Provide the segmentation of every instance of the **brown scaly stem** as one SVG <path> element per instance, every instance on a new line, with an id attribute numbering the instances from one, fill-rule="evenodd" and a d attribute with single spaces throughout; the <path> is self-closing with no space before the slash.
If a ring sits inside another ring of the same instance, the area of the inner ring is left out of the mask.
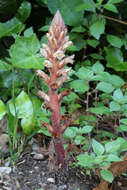
<path id="1" fill-rule="evenodd" d="M 44 121 L 41 122 L 42 126 L 45 126 L 51 134 L 51 135 L 53 139 L 56 156 L 57 164 L 63 169 L 66 165 L 65 151 L 63 145 L 63 140 L 62 135 L 68 126 L 72 124 L 73 122 L 71 119 L 62 126 L 61 125 L 62 118 L 61 114 L 60 109 L 61 102 L 64 96 L 67 96 L 70 92 L 70 90 L 66 90 L 58 94 L 58 90 L 68 78 L 70 68 L 65 69 L 64 67 L 69 63 L 73 64 L 73 61 L 74 55 L 65 57 L 65 52 L 66 50 L 72 43 L 67 35 L 67 30 L 65 26 L 64 22 L 59 11 L 58 10 L 50 26 L 49 31 L 47 34 L 48 44 L 49 45 L 43 44 L 42 46 L 41 53 L 46 59 L 44 63 L 45 67 L 47 67 L 48 71 L 49 71 L 49 75 L 44 72 L 40 70 L 36 71 L 38 76 L 43 78 L 45 82 L 48 86 L 48 95 L 43 92 L 44 91 L 39 90 L 38 92 L 38 96 L 43 99 L 45 100 L 45 107 L 49 109 L 51 113 L 51 120 L 52 124 L 50 126 L 49 124 L 44 122 Z"/>

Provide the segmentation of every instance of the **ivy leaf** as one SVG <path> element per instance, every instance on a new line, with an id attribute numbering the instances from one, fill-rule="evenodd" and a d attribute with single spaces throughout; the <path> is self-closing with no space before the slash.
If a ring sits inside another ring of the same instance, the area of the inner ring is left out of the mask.
<path id="1" fill-rule="evenodd" d="M 92 142 L 92 146 L 95 154 L 98 155 L 102 155 L 104 153 L 104 149 L 103 145 L 100 144 L 100 143 L 93 139 Z"/>
<path id="2" fill-rule="evenodd" d="M 95 22 L 95 23 L 90 26 L 90 32 L 92 36 L 93 36 L 98 40 L 100 38 L 101 34 L 103 34 L 105 30 L 105 19 L 101 19 L 103 20 L 99 20 Z"/>
<path id="3" fill-rule="evenodd" d="M 17 67 L 25 69 L 32 69 L 30 68 L 39 69 L 43 69 L 43 64 L 44 58 L 40 58 L 40 55 L 36 53 L 38 52 L 40 48 L 40 44 L 35 34 L 33 34 L 27 37 L 22 37 L 20 36 L 16 37 L 16 39 L 15 44 L 12 45 L 10 51 L 9 50 L 10 54 L 12 63 L 15 67 Z"/>
<path id="4" fill-rule="evenodd" d="M 0 102 L 0 121 L 6 113 L 6 110 L 3 102 L 2 101 L 1 99 Z"/>
<path id="5" fill-rule="evenodd" d="M 114 88 L 112 84 L 104 82 L 99 82 L 97 85 L 96 89 L 102 91 L 106 93 L 110 93 L 113 92 Z"/>
<path id="6" fill-rule="evenodd" d="M 122 44 L 123 46 L 123 42 L 119 37 L 112 35 L 107 35 L 107 41 L 113 46 L 119 48 L 121 48 Z"/>
<path id="7" fill-rule="evenodd" d="M 104 8 L 109 11 L 111 11 L 115 13 L 118 13 L 118 11 L 115 5 L 107 3 L 107 4 L 104 5 Z"/>
<path id="8" fill-rule="evenodd" d="M 103 171 L 102 169 L 100 173 L 102 178 L 107 181 L 111 183 L 112 183 L 112 182 L 114 178 L 114 177 L 111 171 L 103 169 Z"/>

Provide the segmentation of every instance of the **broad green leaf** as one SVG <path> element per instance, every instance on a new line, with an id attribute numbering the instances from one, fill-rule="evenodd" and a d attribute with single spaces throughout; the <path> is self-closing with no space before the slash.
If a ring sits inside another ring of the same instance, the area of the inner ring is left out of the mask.
<path id="1" fill-rule="evenodd" d="M 97 73 L 102 73 L 104 70 L 104 68 L 102 64 L 98 61 L 92 66 L 92 70 L 93 72 L 99 74 Z"/>
<path id="2" fill-rule="evenodd" d="M 89 111 L 93 113 L 102 115 L 105 114 L 109 114 L 110 112 L 109 108 L 106 107 L 106 106 L 103 106 L 94 108 L 93 107 L 89 108 Z"/>
<path id="3" fill-rule="evenodd" d="M 40 31 L 44 31 L 45 32 L 49 30 L 49 25 L 46 25 L 44 26 L 39 29 Z"/>
<path id="4" fill-rule="evenodd" d="M 127 125 L 127 119 L 120 119 L 120 123 L 122 123 L 126 125 Z"/>
<path id="5" fill-rule="evenodd" d="M 89 86 L 87 85 L 85 80 L 75 80 L 69 84 L 71 85 L 71 86 L 75 91 L 80 92 L 85 92 L 89 90 Z"/>
<path id="6" fill-rule="evenodd" d="M 2 100 L 0 100 L 0 121 L 6 113 L 6 110 L 4 104 Z"/>
<path id="7" fill-rule="evenodd" d="M 114 86 L 116 87 L 114 88 L 120 88 L 123 84 L 124 86 L 124 82 L 125 83 L 123 79 L 116 75 L 111 75 L 111 80 L 108 81 Z"/>
<path id="8" fill-rule="evenodd" d="M 28 95 L 23 91 L 22 91 L 15 100 L 15 108 L 12 100 L 9 102 L 9 108 L 12 115 L 15 116 L 17 115 L 18 118 L 27 118 L 32 116 L 33 114 L 33 106 L 31 101 Z M 16 114 L 15 112 L 16 110 Z"/>
<path id="9" fill-rule="evenodd" d="M 34 31 L 33 33 L 33 28 L 31 27 L 29 28 L 27 28 L 24 32 L 24 37 L 28 37 L 32 35 L 33 35 Z"/>
<path id="10" fill-rule="evenodd" d="M 114 140 L 114 141 L 106 143 L 105 145 L 105 149 L 107 153 L 116 153 L 119 149 L 120 151 L 120 142 L 119 144 L 117 140 Z"/>
<path id="11" fill-rule="evenodd" d="M 110 103 L 110 111 L 120 111 L 121 106 L 117 103 L 118 102 L 113 101 L 111 102 Z"/>
<path id="12" fill-rule="evenodd" d="M 23 2 L 22 2 L 21 6 L 20 6 L 16 15 L 16 16 L 20 21 L 24 23 L 29 16 L 31 12 L 31 3 L 27 2 L 29 1 L 25 1 Z"/>
<path id="13" fill-rule="evenodd" d="M 86 81 L 91 81 L 93 77 L 93 71 L 84 67 L 82 67 L 78 70 L 79 71 L 75 73 L 76 75 L 77 76 L 79 77 L 77 78 L 88 80 Z"/>
<path id="14" fill-rule="evenodd" d="M 124 97 L 121 89 L 120 88 L 116 90 L 115 90 L 113 94 L 113 97 L 112 97 L 114 101 L 122 103 L 121 102 L 123 101 Z"/>
<path id="15" fill-rule="evenodd" d="M 107 10 L 111 11 L 115 13 L 118 13 L 118 11 L 115 5 L 108 3 L 104 5 L 104 8 Z"/>
<path id="16" fill-rule="evenodd" d="M 80 4 L 77 6 L 75 8 L 76 11 L 80 11 L 84 10 L 88 11 L 95 12 L 96 8 L 95 9 L 95 4 L 93 0 L 82 0 L 85 2 L 81 4 Z"/>
<path id="17" fill-rule="evenodd" d="M 105 58 L 101 55 L 96 53 L 92 53 L 91 55 L 90 53 L 90 57 L 94 58 L 92 59 L 102 60 Z"/>
<path id="18" fill-rule="evenodd" d="M 103 34 L 105 30 L 105 20 L 103 19 L 101 20 L 99 20 L 95 22 L 95 23 L 90 26 L 90 32 L 92 36 L 93 36 L 98 40 L 100 38 L 101 34 Z"/>
<path id="19" fill-rule="evenodd" d="M 127 125 L 122 124 L 118 127 L 117 128 L 117 132 L 119 132 L 123 131 L 127 132 Z"/>
<path id="20" fill-rule="evenodd" d="M 95 154 L 98 155 L 102 155 L 104 153 L 104 149 L 103 145 L 100 144 L 100 143 L 93 139 L 92 142 L 92 146 Z"/>
<path id="21" fill-rule="evenodd" d="M 85 28 L 84 27 L 80 25 L 81 26 L 73 27 L 74 28 L 70 31 L 73 32 L 78 32 L 76 33 L 80 32 L 78 33 L 85 32 Z"/>
<path id="22" fill-rule="evenodd" d="M 99 41 L 97 40 L 87 40 L 87 43 L 94 48 L 95 48 L 99 45 Z"/>
<path id="23" fill-rule="evenodd" d="M 85 144 L 85 137 L 81 136 L 82 135 L 77 135 L 74 140 L 74 141 L 76 145 Z"/>
<path id="24" fill-rule="evenodd" d="M 118 162 L 123 160 L 116 155 L 114 154 L 109 154 L 106 159 L 108 160 L 106 161 L 113 162 Z"/>
<path id="25" fill-rule="evenodd" d="M 69 127 L 69 129 L 68 127 L 64 133 L 64 137 L 66 138 L 70 138 L 71 139 L 75 137 L 76 135 L 76 131 L 72 128 L 74 127 Z"/>
<path id="26" fill-rule="evenodd" d="M 35 130 L 36 132 L 38 128 L 36 119 L 31 116 L 32 117 L 23 118 L 21 121 L 21 125 L 25 134 L 29 135 L 35 132 Z"/>
<path id="27" fill-rule="evenodd" d="M 79 128 L 79 133 L 84 134 L 90 133 L 92 131 L 93 127 L 94 126 L 84 126 L 81 128 Z"/>
<path id="28" fill-rule="evenodd" d="M 0 71 L 8 71 L 12 69 L 10 68 L 12 68 L 10 64 L 8 64 L 4 61 L 0 60 Z"/>
<path id="29" fill-rule="evenodd" d="M 112 85 L 112 84 L 104 82 L 99 82 L 97 85 L 96 89 L 102 91 L 106 93 L 110 93 L 113 92 L 114 88 Z"/>
<path id="30" fill-rule="evenodd" d="M 15 17 L 10 20 L 4 23 L 0 23 L 0 38 L 4 37 L 5 36 L 10 36 L 14 33 L 18 33 L 22 31 L 23 30 L 25 26 L 24 25 L 20 20 Z"/>
<path id="31" fill-rule="evenodd" d="M 97 1 L 100 5 L 104 0 L 97 0 Z"/>
<path id="32" fill-rule="evenodd" d="M 112 35 L 107 35 L 107 41 L 113 46 L 119 48 L 121 48 L 122 44 L 123 46 L 123 42 L 119 37 Z"/>
<path id="33" fill-rule="evenodd" d="M 101 173 L 100 171 L 101 176 L 104 180 L 109 182 L 112 183 L 112 182 L 114 178 L 114 177 L 111 171 L 103 169 L 102 171 L 101 169 Z"/>
<path id="34" fill-rule="evenodd" d="M 108 3 L 112 3 L 115 4 L 125 1 L 123 0 L 109 0 Z"/>
<path id="35" fill-rule="evenodd" d="M 37 52 L 39 51 L 40 47 L 39 41 L 38 40 L 35 34 L 32 34 L 32 35 L 28 37 L 24 37 L 18 36 L 16 39 L 15 44 L 12 45 L 10 51 L 11 60 L 14 66 L 17 67 L 25 69 L 32 69 L 30 68 L 39 69 L 43 69 L 43 64 L 44 58 L 40 58 L 40 56 Z"/>
<path id="36" fill-rule="evenodd" d="M 47 0 L 47 4 L 48 8 L 52 14 L 55 14 L 57 10 L 59 10 L 66 24 L 73 26 L 80 25 L 78 24 L 82 23 L 84 12 L 83 10 L 79 12 L 77 12 L 74 10 L 76 6 L 77 6 L 82 3 L 82 0 L 68 0 L 70 1 L 66 0 Z"/>
<path id="37" fill-rule="evenodd" d="M 92 167 L 93 163 L 94 163 L 94 159 L 90 156 L 89 157 L 88 153 L 83 153 L 85 154 L 81 154 L 77 156 L 78 164 L 84 167 L 88 167 L 88 168 Z"/>

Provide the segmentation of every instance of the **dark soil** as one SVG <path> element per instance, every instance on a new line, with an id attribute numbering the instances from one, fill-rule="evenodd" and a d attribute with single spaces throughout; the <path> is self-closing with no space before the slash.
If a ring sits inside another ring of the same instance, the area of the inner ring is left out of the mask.
<path id="1" fill-rule="evenodd" d="M 27 149 L 27 152 L 23 153 L 23 155 L 19 158 L 19 162 L 14 166 L 12 171 L 10 175 L 10 182 L 8 186 L 9 188 L 6 190 L 40 190 L 38 189 L 45 190 L 91 190 L 99 184 L 99 179 L 95 172 L 90 175 L 92 176 L 86 175 L 86 171 L 78 167 L 74 168 L 70 166 L 65 170 L 57 170 L 49 171 L 49 165 L 51 161 L 50 161 L 46 158 L 45 160 L 41 161 L 34 160 L 30 150 Z M 116 178 L 114 182 L 113 181 L 113 186 L 112 190 L 127 190 L 127 176 L 125 175 L 121 175 L 120 177 Z M 0 190 L 2 190 L 6 189 L 5 187 L 0 184 Z M 54 182 L 49 181 L 48 182 L 49 178 L 55 181 L 52 181 Z"/>

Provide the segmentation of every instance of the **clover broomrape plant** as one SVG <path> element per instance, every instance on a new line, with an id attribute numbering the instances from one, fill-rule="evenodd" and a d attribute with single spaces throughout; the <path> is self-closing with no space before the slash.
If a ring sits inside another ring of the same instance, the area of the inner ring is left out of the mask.
<path id="1" fill-rule="evenodd" d="M 65 57 L 65 52 L 66 50 L 72 43 L 67 35 L 67 28 L 66 28 L 63 20 L 59 11 L 58 10 L 52 21 L 49 30 L 48 34 L 47 32 L 48 45 L 44 44 L 42 45 L 43 47 L 41 50 L 41 55 L 45 57 L 46 59 L 44 63 L 45 67 L 49 70 L 49 75 L 44 72 L 40 70 L 36 71 L 38 76 L 43 78 L 48 87 L 48 95 L 43 92 L 44 91 L 39 90 L 38 93 L 39 97 L 45 100 L 45 107 L 49 109 L 51 113 L 51 120 L 52 124 L 51 125 L 43 121 L 41 121 L 41 125 L 46 127 L 52 136 L 55 150 L 57 164 L 62 168 L 66 167 L 65 149 L 64 151 L 62 136 L 67 127 L 73 123 L 72 119 L 68 119 L 66 123 L 62 125 L 63 115 L 61 115 L 60 108 L 61 102 L 64 96 L 67 96 L 70 92 L 70 90 L 68 89 L 59 93 L 58 94 L 58 90 L 68 78 L 69 72 L 71 68 L 63 68 L 69 63 L 73 64 L 73 61 L 74 55 Z"/>

